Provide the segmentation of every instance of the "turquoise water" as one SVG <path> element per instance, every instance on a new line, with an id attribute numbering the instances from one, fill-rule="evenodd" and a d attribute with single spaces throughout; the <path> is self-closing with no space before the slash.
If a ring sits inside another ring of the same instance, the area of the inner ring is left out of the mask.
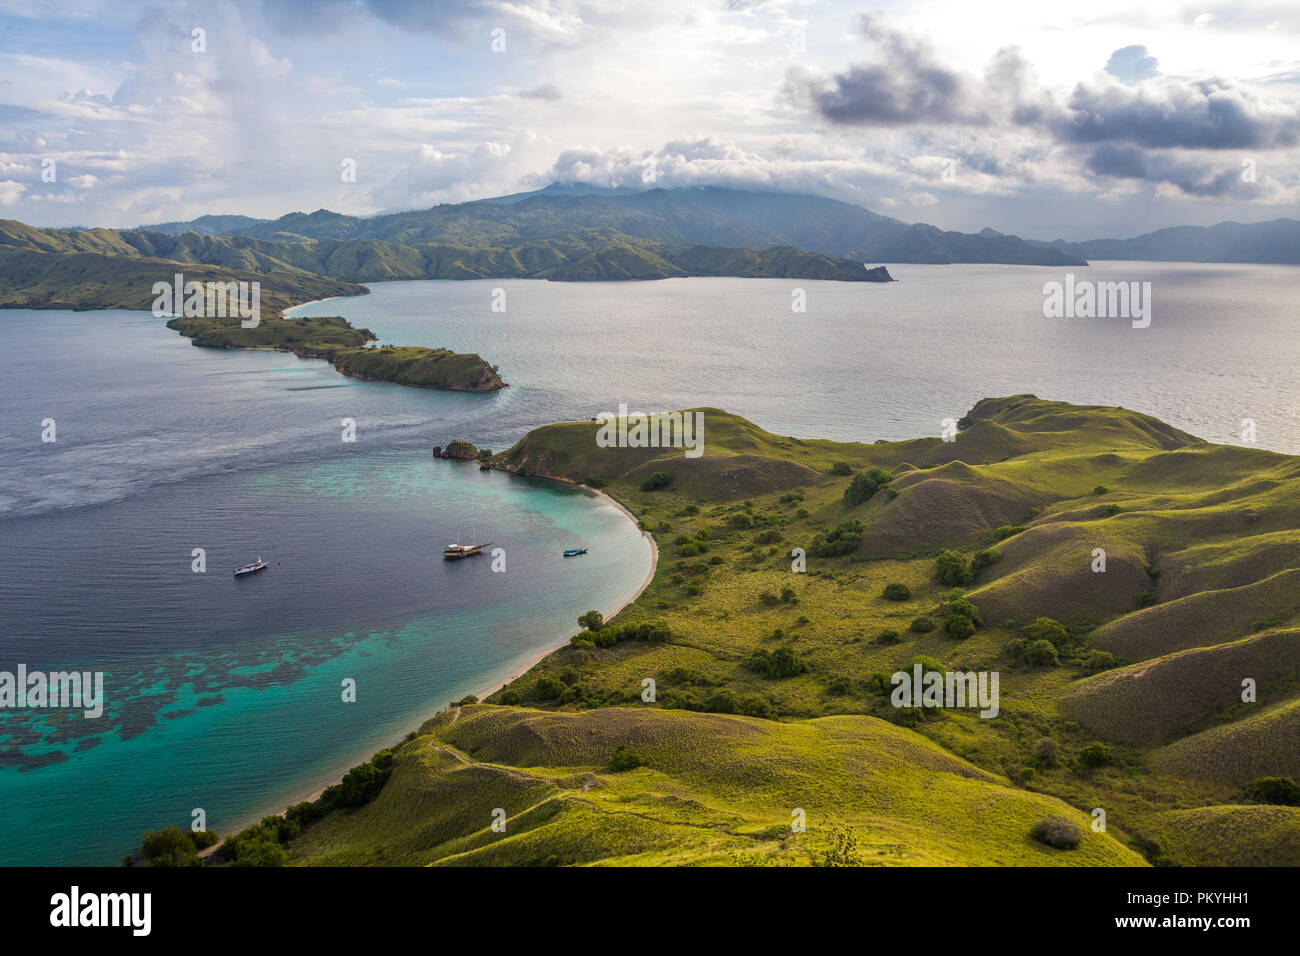
<path id="1" fill-rule="evenodd" d="M 0 668 L 103 670 L 107 705 L 103 717 L 33 709 L 0 712 L 0 864 L 116 863 L 150 827 L 188 824 L 196 808 L 223 834 L 302 797 L 403 735 L 452 699 L 485 690 L 577 630 L 576 616 L 591 607 L 608 613 L 633 594 L 650 569 L 650 546 L 621 512 L 587 492 L 431 458 L 426 440 L 445 440 L 464 398 L 345 380 L 326 365 L 284 357 L 173 348 L 170 334 L 135 315 L 0 314 L 0 341 L 22 350 L 38 335 L 46 378 L 6 388 L 0 486 L 14 505 L 0 523 Z M 504 552 L 505 572 L 494 572 L 491 554 L 454 563 L 441 559 L 441 546 L 471 532 Z M 47 403 L 60 426 L 53 447 L 34 442 Z M 263 574 L 235 580 L 230 568 L 260 555 L 273 563 Z M 344 413 L 359 419 L 358 443 L 341 444 L 337 422 Z M 561 551 L 576 544 L 592 549 L 583 559 L 564 560 Z M 206 550 L 206 574 L 191 570 L 195 547 Z M 356 681 L 356 703 L 342 702 L 342 680 Z"/>
<path id="2" fill-rule="evenodd" d="M 510 388 L 488 395 L 435 392 L 346 379 L 323 362 L 274 353 L 197 350 L 149 314 L 0 311 L 0 345 L 9 359 L 0 404 L 0 667 L 104 669 L 108 708 L 99 720 L 46 712 L 0 710 L 0 863 L 115 863 L 150 826 L 187 822 L 196 807 L 223 833 L 304 795 L 406 732 L 449 700 L 485 688 L 572 632 L 583 609 L 611 610 L 637 589 L 650 565 L 649 545 L 618 511 L 577 490 L 431 459 L 428 447 L 462 437 L 499 450 L 542 423 L 588 418 L 626 402 L 634 411 L 713 405 L 744 415 L 776 433 L 866 441 L 931 434 L 985 396 L 1031 391 L 1048 398 L 1138 408 L 1211 440 L 1239 442 L 1242 418 L 1255 419 L 1261 447 L 1300 452 L 1300 338 L 1294 334 L 1297 269 L 1279 266 L 1095 263 L 1086 278 L 1153 282 L 1153 324 L 1137 331 L 1124 322 L 1044 320 L 1042 283 L 1063 278 L 1058 271 L 1014 266 L 897 266 L 894 284 L 805 282 L 807 313 L 791 313 L 791 281 L 696 279 L 644 283 L 410 282 L 376 284 L 369 296 L 312 304 L 299 312 L 343 315 L 389 341 L 477 351 L 499 366 Z M 507 572 L 493 574 L 489 557 L 448 564 L 438 548 L 469 531 L 506 549 Z M 274 563 L 266 573 L 236 581 L 229 568 L 260 555 Z M 357 703 L 339 700 L 344 678 L 357 680 Z M 207 551 L 207 574 L 190 571 L 196 547 Z M 57 420 L 57 442 L 39 440 L 45 418 Z M 564 561 L 562 548 L 588 545 L 587 557 Z M 356 442 L 341 441 L 342 419 L 356 422 Z M 506 289 L 506 312 L 492 311 L 495 288 Z"/>

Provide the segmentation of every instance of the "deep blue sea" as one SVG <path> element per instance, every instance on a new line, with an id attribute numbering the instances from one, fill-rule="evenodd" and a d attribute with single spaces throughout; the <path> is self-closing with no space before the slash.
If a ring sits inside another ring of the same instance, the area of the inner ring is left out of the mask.
<path id="1" fill-rule="evenodd" d="M 1124 320 L 1043 318 L 1043 285 L 1065 271 L 1009 266 L 895 266 L 892 285 L 695 278 L 644 283 L 408 282 L 374 284 L 370 295 L 311 304 L 297 314 L 340 314 L 391 342 L 477 351 L 496 364 L 512 387 L 490 395 L 435 392 L 343 378 L 326 363 L 285 354 L 197 349 L 147 313 L 0 311 L 0 348 L 8 358 L 0 402 L 0 668 L 104 670 L 108 704 L 99 720 L 50 711 L 0 710 L 0 863 L 117 863 L 148 827 L 188 823 L 196 807 L 223 833 L 296 800 L 393 741 L 452 699 L 490 686 L 575 630 L 578 612 L 614 609 L 638 589 L 650 565 L 649 545 L 620 512 L 582 491 L 433 459 L 428 448 L 461 437 L 499 450 L 542 423 L 588 418 L 626 402 L 634 412 L 710 405 L 738 413 L 779 434 L 869 441 L 933 434 L 984 396 L 1014 393 L 1140 409 L 1210 440 L 1241 443 L 1242 419 L 1254 419 L 1259 446 L 1300 452 L 1300 351 L 1294 267 L 1099 262 L 1078 276 L 1153 282 L 1152 325 L 1137 330 Z M 445 563 L 439 549 L 461 532 L 505 549 L 506 572 L 493 573 L 490 558 Z M 235 580 L 230 568 L 261 555 L 273 564 L 264 574 Z M 580 543 L 592 553 L 566 562 L 560 550 Z M 793 289 L 803 288 L 808 310 L 791 312 Z M 356 703 L 342 702 L 341 684 L 356 681 Z M 206 574 L 191 570 L 196 548 L 206 555 Z M 44 420 L 55 420 L 55 442 L 41 441 Z M 342 442 L 345 418 L 355 423 L 356 442 Z"/>

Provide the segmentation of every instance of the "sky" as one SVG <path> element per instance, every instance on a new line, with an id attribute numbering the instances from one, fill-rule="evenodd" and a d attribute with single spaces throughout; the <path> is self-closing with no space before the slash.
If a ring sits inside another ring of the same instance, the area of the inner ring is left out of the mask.
<path id="1" fill-rule="evenodd" d="M 925 0 L 881 4 L 804 0 L 233 0 L 0 2 L 0 216 L 44 226 L 133 226 L 220 213 L 272 217 L 323 208 L 360 215 L 487 198 L 563 181 L 643 189 L 707 185 L 820 194 L 905 220 L 969 232 L 985 227 L 1039 239 L 1129 236 L 1172 225 L 1300 216 L 1300 3 L 1288 2 L 1004 2 Z"/>

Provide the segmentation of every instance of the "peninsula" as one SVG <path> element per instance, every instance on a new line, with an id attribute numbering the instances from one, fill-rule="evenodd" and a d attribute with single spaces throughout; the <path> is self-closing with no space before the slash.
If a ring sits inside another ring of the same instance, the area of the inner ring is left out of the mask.
<path id="1" fill-rule="evenodd" d="M 243 328 L 238 318 L 176 317 L 168 321 L 166 326 L 185 335 L 195 346 L 230 349 L 268 349 L 292 352 L 300 357 L 321 359 L 331 362 L 340 373 L 353 377 L 432 389 L 480 392 L 494 391 L 506 387 L 496 368 L 477 355 L 456 353 L 447 349 L 405 346 L 374 346 L 377 337 L 368 329 L 353 328 L 343 317 L 270 318 L 251 328 Z"/>

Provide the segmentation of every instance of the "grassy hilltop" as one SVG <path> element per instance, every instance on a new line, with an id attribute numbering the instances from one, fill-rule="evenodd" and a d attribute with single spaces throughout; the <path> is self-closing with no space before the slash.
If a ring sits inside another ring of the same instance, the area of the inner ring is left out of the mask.
<path id="1" fill-rule="evenodd" d="M 1213 445 L 1131 410 L 1066 405 L 1023 395 L 981 401 L 963 418 L 956 439 L 843 444 L 778 436 L 717 409 L 705 409 L 705 454 L 690 460 L 679 448 L 599 449 L 594 421 L 546 426 L 491 459 L 495 467 L 602 486 L 636 514 L 661 548 L 655 580 L 612 626 L 600 621 L 483 703 L 463 701 L 369 764 L 305 818 L 330 810 L 305 830 L 256 828 L 243 839 L 283 835 L 289 863 L 757 863 L 1183 865 L 1300 863 L 1300 811 L 1283 778 L 1300 778 L 1300 543 L 1300 459 L 1260 450 Z M 919 661 L 925 670 L 999 671 L 1001 713 L 893 707 L 888 676 Z M 1030 834 L 1051 817 L 1079 827 L 1076 849 L 1051 848 Z M 1244 678 L 1257 682 L 1257 701 L 1241 702 Z M 795 809 L 806 813 L 807 833 L 790 829 Z M 505 833 L 489 826 L 496 807 L 508 817 Z M 806 551 L 806 572 L 791 570 L 795 548 Z M 1106 832 L 1090 828 L 1095 809 L 1105 810 Z M 657 685 L 654 703 L 641 698 L 646 677 Z"/>
<path id="2" fill-rule="evenodd" d="M 377 338 L 369 329 L 355 329 L 342 317 L 268 318 L 252 328 L 243 328 L 238 318 L 177 317 L 168 321 L 167 326 L 186 336 L 197 346 L 233 349 L 273 349 L 293 352 L 301 357 L 320 358 L 331 362 L 338 371 L 350 376 L 426 388 L 468 391 L 491 391 L 505 387 L 495 368 L 476 354 L 461 354 L 445 349 L 405 346 L 366 347 Z"/>

